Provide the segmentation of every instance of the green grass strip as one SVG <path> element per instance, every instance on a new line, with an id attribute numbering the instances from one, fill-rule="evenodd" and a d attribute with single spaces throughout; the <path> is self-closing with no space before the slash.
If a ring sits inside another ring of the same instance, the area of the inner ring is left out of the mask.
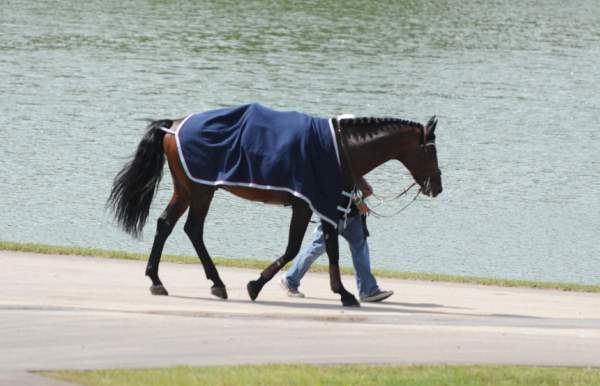
<path id="1" fill-rule="evenodd" d="M 346 386 L 353 385 L 368 386 L 372 385 L 419 386 L 585 386 L 600 385 L 600 369 L 578 368 L 551 368 L 504 366 L 381 366 L 359 365 L 274 365 L 211 367 L 178 367 L 163 369 L 109 370 L 45 372 L 41 374 L 54 378 L 91 386 L 133 386 L 138 385 L 153 386 L 234 385 L 256 386 L 309 385 Z"/>
<path id="2" fill-rule="evenodd" d="M 600 285 L 578 284 L 572 283 L 546 282 L 495 278 L 412 272 L 403 272 L 377 269 L 372 271 L 376 277 L 439 282 L 446 282 L 501 286 L 508 287 L 521 287 L 545 289 L 554 289 L 566 291 L 587 292 L 600 293 Z M 90 248 L 56 246 L 40 244 L 0 241 L 0 250 L 5 250 L 46 254 L 73 255 L 138 260 L 147 260 L 147 254 L 141 254 Z M 217 266 L 257 269 L 264 269 L 271 261 L 255 259 L 248 259 L 217 257 L 212 257 Z M 198 263 L 198 258 L 194 256 L 163 255 L 162 261 L 178 263 Z M 316 264 L 311 267 L 312 272 L 327 272 L 327 265 Z M 352 275 L 354 271 L 350 268 L 342 267 L 342 273 Z"/>

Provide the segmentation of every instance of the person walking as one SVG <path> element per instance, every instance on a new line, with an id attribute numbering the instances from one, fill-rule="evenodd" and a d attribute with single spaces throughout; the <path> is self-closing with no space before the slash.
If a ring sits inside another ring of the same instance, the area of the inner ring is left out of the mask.
<path id="1" fill-rule="evenodd" d="M 351 204 L 351 210 L 345 221 L 341 221 L 339 227 L 340 235 L 345 238 L 349 245 L 356 276 L 356 281 L 360 300 L 364 302 L 378 302 L 390 297 L 395 292 L 380 290 L 375 278 L 371 272 L 369 249 L 365 233 L 366 228 L 363 224 L 369 211 L 368 206 L 360 199 Z M 313 240 L 309 246 L 299 253 L 290 269 L 280 278 L 280 284 L 290 297 L 304 297 L 303 293 L 298 290 L 301 280 L 315 260 L 326 251 L 322 226 L 320 222 L 314 232 Z M 365 198 L 373 194 L 373 189 L 365 179 L 361 177 L 357 183 L 358 187 Z"/>

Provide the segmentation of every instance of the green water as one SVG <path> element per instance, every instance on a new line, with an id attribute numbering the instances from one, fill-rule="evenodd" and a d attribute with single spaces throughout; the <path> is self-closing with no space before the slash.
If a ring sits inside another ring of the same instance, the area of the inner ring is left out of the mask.
<path id="1" fill-rule="evenodd" d="M 324 117 L 347 112 L 365 116 L 393 116 L 425 122 L 434 112 L 439 117 L 438 152 L 444 179 L 444 192 L 436 199 L 421 198 L 398 217 L 370 220 L 372 264 L 376 268 L 599 284 L 600 280 L 600 250 L 597 241 L 600 224 L 600 168 L 598 122 L 600 104 L 600 4 L 596 1 L 410 1 L 375 2 L 163 1 L 3 1 L 0 13 L 0 111 L 2 119 L 0 149 L 0 239 L 144 252 L 149 250 L 156 218 L 170 198 L 170 178 L 163 180 L 143 241 L 133 240 L 116 228 L 103 206 L 113 177 L 138 144 L 146 118 L 176 117 L 221 106 L 257 101 L 276 108 L 299 110 Z M 273 260 L 285 249 L 290 209 L 247 202 L 218 192 L 207 221 L 206 242 L 212 254 Z M 399 164 L 389 163 L 367 176 L 379 194 L 399 193 L 411 180 Z M 179 224 L 165 247 L 167 253 L 194 253 Z M 378 208 L 382 212 L 393 212 L 409 199 Z M 347 249 L 343 249 L 343 263 L 351 265 Z"/>

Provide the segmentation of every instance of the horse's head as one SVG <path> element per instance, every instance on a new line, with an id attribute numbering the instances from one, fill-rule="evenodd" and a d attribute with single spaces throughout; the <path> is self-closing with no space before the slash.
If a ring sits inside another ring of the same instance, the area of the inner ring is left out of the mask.
<path id="1" fill-rule="evenodd" d="M 414 141 L 414 145 L 405 153 L 399 159 L 411 173 L 416 182 L 420 185 L 422 193 L 429 196 L 435 197 L 442 192 L 441 172 L 438 166 L 435 138 L 435 130 L 437 123 L 437 118 L 433 115 L 425 127 L 420 126 L 419 141 Z"/>

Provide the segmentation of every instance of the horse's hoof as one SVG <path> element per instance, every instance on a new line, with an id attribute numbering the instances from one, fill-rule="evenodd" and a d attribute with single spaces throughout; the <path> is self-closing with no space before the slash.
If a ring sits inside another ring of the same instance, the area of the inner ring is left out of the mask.
<path id="1" fill-rule="evenodd" d="M 250 297 L 253 302 L 257 297 L 261 289 L 261 288 L 256 281 L 249 281 L 247 285 L 247 290 Z"/>
<path id="2" fill-rule="evenodd" d="M 224 299 L 228 299 L 228 295 L 225 287 L 224 286 L 222 287 L 212 286 L 211 289 L 211 294 L 219 298 Z"/>
<path id="3" fill-rule="evenodd" d="M 360 307 L 360 303 L 357 300 L 353 295 L 349 295 L 345 297 L 342 297 L 342 305 L 345 307 Z"/>
<path id="4" fill-rule="evenodd" d="M 153 285 L 150 287 L 150 291 L 152 295 L 162 295 L 167 296 L 168 294 L 167 290 L 165 289 L 163 285 Z"/>

